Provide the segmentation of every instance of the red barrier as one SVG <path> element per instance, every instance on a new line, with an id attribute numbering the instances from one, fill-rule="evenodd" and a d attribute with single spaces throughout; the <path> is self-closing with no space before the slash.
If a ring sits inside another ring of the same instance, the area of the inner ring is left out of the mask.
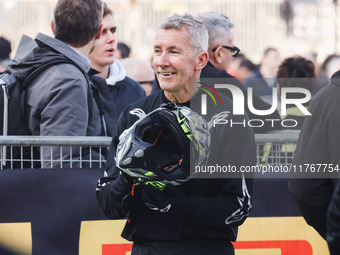
<path id="1" fill-rule="evenodd" d="M 132 243 L 128 243 L 130 244 L 106 244 L 102 245 L 102 255 L 126 255 L 126 252 L 131 252 L 132 250 Z"/>
<path id="2" fill-rule="evenodd" d="M 276 248 L 281 250 L 281 255 L 297 255 L 295 254 L 304 255 L 313 255 L 313 251 L 312 247 L 310 243 L 304 240 L 282 240 L 278 241 L 240 241 L 233 243 L 235 249 L 272 249 Z"/>
<path id="3" fill-rule="evenodd" d="M 281 255 L 297 255 L 295 254 L 304 255 L 313 255 L 312 247 L 308 241 L 302 240 L 284 240 L 280 241 L 240 241 L 233 243 L 235 249 L 281 249 Z M 132 251 L 132 244 L 106 244 L 102 246 L 102 255 L 126 255 L 126 253 Z"/>

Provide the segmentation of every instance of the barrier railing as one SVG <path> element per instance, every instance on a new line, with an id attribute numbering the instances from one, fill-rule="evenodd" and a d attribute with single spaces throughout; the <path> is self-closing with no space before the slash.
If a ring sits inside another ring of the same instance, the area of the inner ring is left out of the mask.
<path id="1" fill-rule="evenodd" d="M 39 167 L 50 168 L 60 167 L 101 168 L 105 166 L 105 159 L 97 155 L 105 155 L 111 143 L 111 137 L 66 137 L 50 136 L 46 137 L 22 136 L 0 136 L 0 169 L 9 168 L 35 168 Z M 255 135 L 257 165 L 287 165 L 291 164 L 298 139 L 299 131 L 291 131 L 287 132 L 277 132 L 273 134 L 259 134 Z M 50 156 L 46 156 L 46 150 L 50 152 Z M 44 151 L 44 155 L 40 152 Z M 58 157 L 54 156 L 58 153 Z M 52 158 L 52 151 L 54 155 Z"/>
<path id="2" fill-rule="evenodd" d="M 74 167 L 79 168 L 102 168 L 105 164 L 105 159 L 101 155 L 105 155 L 112 139 L 109 137 L 80 137 L 74 136 L 70 137 L 48 136 L 43 137 L 43 136 L 36 137 L 32 136 L 0 136 L 0 169 L 7 168 L 13 169 L 14 168 L 35 168 L 39 167 L 50 168 L 63 168 L 67 167 L 70 168 Z"/>
<path id="3" fill-rule="evenodd" d="M 269 134 L 259 134 L 255 135 L 256 151 L 256 155 L 257 165 L 289 165 L 292 163 L 298 139 L 300 130 L 285 130 L 283 131 L 275 131 L 275 133 Z"/>

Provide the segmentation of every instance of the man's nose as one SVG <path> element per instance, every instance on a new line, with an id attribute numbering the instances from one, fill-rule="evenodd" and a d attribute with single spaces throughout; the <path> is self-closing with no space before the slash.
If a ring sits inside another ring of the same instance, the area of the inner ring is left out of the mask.
<path id="1" fill-rule="evenodd" d="M 108 41 L 110 42 L 114 42 L 116 39 L 116 35 L 113 33 L 109 32 L 108 37 Z"/>
<path id="2" fill-rule="evenodd" d="M 169 55 L 165 52 L 163 52 L 157 59 L 156 57 L 157 64 L 160 66 L 168 66 L 170 62 L 169 61 Z"/>

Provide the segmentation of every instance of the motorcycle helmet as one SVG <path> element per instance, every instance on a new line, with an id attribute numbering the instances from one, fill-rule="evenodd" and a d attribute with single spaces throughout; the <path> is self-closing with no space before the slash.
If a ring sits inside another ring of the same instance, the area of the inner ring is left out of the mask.
<path id="1" fill-rule="evenodd" d="M 210 134 L 207 123 L 201 116 L 194 112 L 190 108 L 183 106 L 179 106 L 174 103 L 167 103 L 154 110 L 133 124 L 130 128 L 126 130 L 120 135 L 116 155 L 116 165 L 124 174 L 135 179 L 140 182 L 149 181 L 158 181 L 171 182 L 174 184 L 179 184 L 190 179 L 190 158 L 192 163 L 196 165 L 206 164 L 209 155 L 210 147 Z"/>

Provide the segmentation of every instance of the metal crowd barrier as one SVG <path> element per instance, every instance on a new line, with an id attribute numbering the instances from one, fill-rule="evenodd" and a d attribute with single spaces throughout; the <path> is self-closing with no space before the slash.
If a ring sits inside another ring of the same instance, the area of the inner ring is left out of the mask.
<path id="1" fill-rule="evenodd" d="M 288 166 L 292 163 L 300 131 L 301 130 L 285 130 L 281 131 L 276 131 L 272 133 L 268 134 L 255 134 L 256 151 L 256 155 L 257 165 L 281 165 Z"/>
<path id="2" fill-rule="evenodd" d="M 50 136 L 46 137 L 22 136 L 0 136 L 0 169 L 9 168 L 37 168 L 41 167 L 48 168 L 70 168 L 74 167 L 87 168 L 101 168 L 105 166 L 105 159 L 102 157 L 98 157 L 98 155 L 105 155 L 111 143 L 111 137 L 66 137 Z M 255 135 L 257 165 L 291 165 L 296 145 L 298 139 L 299 131 L 284 131 L 271 134 L 259 134 Z M 58 151 L 59 157 L 43 157 L 41 151 L 49 150 L 51 155 L 53 150 L 54 156 Z M 69 155 L 79 155 L 76 158 L 63 156 L 65 153 Z"/>
<path id="3" fill-rule="evenodd" d="M 0 169 L 9 168 L 11 169 L 16 168 L 37 168 L 41 167 L 46 168 L 71 168 L 75 167 L 80 168 L 103 168 L 105 164 L 105 158 L 97 155 L 105 155 L 112 140 L 110 137 L 82 137 L 74 136 L 70 137 L 48 136 L 0 136 Z M 59 157 L 45 156 L 42 155 L 42 151 L 50 151 L 50 155 L 52 155 L 52 150 L 54 155 L 59 154 Z M 66 154 L 72 156 L 65 157 Z"/>

